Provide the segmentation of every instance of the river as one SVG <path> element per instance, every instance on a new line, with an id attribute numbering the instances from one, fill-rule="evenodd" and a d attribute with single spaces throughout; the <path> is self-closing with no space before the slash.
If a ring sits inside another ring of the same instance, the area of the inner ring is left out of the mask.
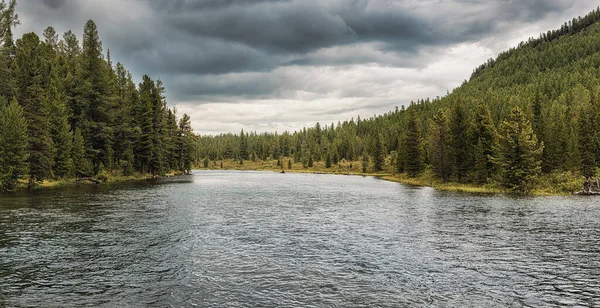
<path id="1" fill-rule="evenodd" d="M 78 187 L 0 195 L 0 307 L 78 307 L 82 306 L 131 307 L 564 307 L 600 305 L 600 200 L 586 197 L 537 197 L 483 196 L 441 192 L 430 188 L 416 188 L 368 177 L 258 172 L 196 171 L 190 176 L 138 183 Z"/>

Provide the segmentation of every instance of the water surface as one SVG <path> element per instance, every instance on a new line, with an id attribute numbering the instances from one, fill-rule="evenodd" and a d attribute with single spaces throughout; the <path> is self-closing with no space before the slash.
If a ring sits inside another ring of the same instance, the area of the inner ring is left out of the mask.
<path id="1" fill-rule="evenodd" d="M 577 197 L 516 198 L 505 196 L 482 196 L 446 193 L 427 188 L 415 188 L 367 177 L 255 172 L 225 172 L 199 171 L 190 176 L 152 182 L 70 188 L 0 196 L 0 307 L 140 306 L 145 307 L 538 307 L 588 307 L 600 304 L 600 199 Z"/>

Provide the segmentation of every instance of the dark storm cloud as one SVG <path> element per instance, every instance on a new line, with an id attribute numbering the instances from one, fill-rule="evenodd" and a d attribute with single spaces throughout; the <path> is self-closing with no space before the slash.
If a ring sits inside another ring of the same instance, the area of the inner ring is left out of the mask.
<path id="1" fill-rule="evenodd" d="M 22 22 L 16 34 L 32 31 L 40 34 L 47 25 L 53 25 L 59 33 L 72 29 L 80 37 L 85 22 L 89 19 L 96 21 L 105 50 L 110 49 L 114 61 L 122 61 L 138 80 L 141 75 L 147 74 L 165 81 L 169 102 L 185 102 L 197 106 L 208 103 L 223 102 L 229 105 L 241 100 L 282 100 L 306 102 L 328 99 L 327 104 L 317 104 L 325 115 L 354 112 L 359 109 L 373 111 L 405 103 L 413 99 L 441 94 L 455 85 L 448 83 L 448 63 L 437 65 L 433 71 L 427 69 L 440 61 L 448 61 L 449 50 L 464 43 L 478 43 L 494 54 L 508 47 L 505 43 L 518 37 L 520 30 L 532 25 L 543 23 L 539 31 L 548 30 L 579 14 L 583 15 L 596 6 L 585 0 L 159 0 L 18 0 L 17 9 Z M 346 107 L 346 98 L 377 101 L 380 107 L 354 105 Z M 477 63 L 465 62 L 467 74 Z M 464 54 L 452 53 L 454 61 Z M 386 68 L 399 69 L 399 74 Z M 470 57 L 468 49 L 463 57 Z M 368 71 L 373 66 L 381 69 Z M 386 95 L 376 99 L 381 92 Z M 469 75 L 461 76 L 458 82 Z"/>
<path id="2" fill-rule="evenodd" d="M 387 65 L 413 67 L 418 61 L 410 61 L 428 48 L 478 40 L 497 31 L 516 26 L 525 21 L 532 22 L 554 12 L 559 12 L 572 5 L 572 1 L 560 0 L 500 1 L 448 1 L 330 0 L 206 0 L 202 1 L 178 0 L 152 1 L 147 0 L 105 1 L 105 7 L 117 7 L 135 2 L 148 11 L 141 16 L 137 16 L 141 9 L 130 12 L 117 9 L 113 12 L 91 11 L 95 6 L 72 0 L 43 0 L 41 4 L 55 11 L 41 16 L 40 22 L 51 23 L 49 15 L 60 24 L 73 20 L 79 22 L 70 28 L 81 29 L 85 18 L 93 18 L 98 24 L 106 46 L 110 47 L 115 55 L 120 55 L 145 71 L 167 74 L 220 74 L 232 72 L 263 71 L 290 64 L 301 65 L 327 64 L 334 65 L 369 63 L 373 61 Z M 329 54 L 326 58 L 315 59 L 314 54 L 324 49 L 365 43 L 377 43 L 374 53 L 388 53 L 388 56 L 362 54 L 358 56 Z M 24 6 L 31 11 L 36 11 L 34 2 L 25 2 Z M 419 65 L 427 65 L 420 58 Z M 72 12 L 75 6 L 80 12 Z"/>
<path id="3" fill-rule="evenodd" d="M 42 0 L 42 3 L 48 7 L 53 9 L 57 9 L 61 8 L 66 4 L 66 0 Z"/>

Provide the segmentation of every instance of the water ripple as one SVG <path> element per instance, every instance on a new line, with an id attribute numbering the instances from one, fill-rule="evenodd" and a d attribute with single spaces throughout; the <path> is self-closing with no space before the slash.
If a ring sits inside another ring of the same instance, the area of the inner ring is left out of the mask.
<path id="1" fill-rule="evenodd" d="M 131 307 L 550 307 L 592 307 L 600 302 L 600 204 L 593 198 L 513 198 L 504 196 L 488 197 L 438 192 L 428 188 L 414 188 L 364 177 L 248 172 L 196 172 L 193 176 L 143 183 L 0 195 L 0 307 L 78 307 L 82 306 Z"/>

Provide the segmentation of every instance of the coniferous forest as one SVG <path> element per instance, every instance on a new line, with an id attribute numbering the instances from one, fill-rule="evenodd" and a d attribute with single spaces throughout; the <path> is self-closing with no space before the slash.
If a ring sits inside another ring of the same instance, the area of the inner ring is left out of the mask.
<path id="1" fill-rule="evenodd" d="M 512 192 L 526 193 L 542 182 L 549 181 L 559 186 L 570 179 L 581 180 L 597 175 L 600 162 L 600 90 L 600 8 L 583 17 L 576 18 L 564 24 L 560 29 L 541 34 L 539 38 L 532 38 L 505 52 L 475 69 L 470 79 L 444 97 L 422 99 L 388 113 L 367 119 L 355 119 L 307 128 L 295 132 L 226 134 L 200 137 L 198 158 L 209 160 L 261 161 L 276 160 L 278 166 L 291 168 L 292 161 L 307 168 L 316 162 L 323 162 L 326 169 L 342 161 L 355 162 L 354 168 L 362 168 L 362 172 L 385 172 L 413 177 L 429 177 L 441 182 L 465 183 L 496 186 Z"/>
<path id="2" fill-rule="evenodd" d="M 45 180 L 94 177 L 102 180 L 110 176 L 160 175 L 173 171 L 191 170 L 195 137 L 192 130 L 189 116 L 184 115 L 178 120 L 175 110 L 167 107 L 162 81 L 145 76 L 137 86 L 130 72 L 120 63 L 113 64 L 108 48 L 105 53 L 95 23 L 91 20 L 85 24 L 81 42 L 71 30 L 60 36 L 51 26 L 45 29 L 41 37 L 34 33 L 28 33 L 19 38 L 13 38 L 13 29 L 20 24 L 15 10 L 16 0 L 0 3 L 0 190 L 13 190 L 22 185 L 32 186 Z"/>

